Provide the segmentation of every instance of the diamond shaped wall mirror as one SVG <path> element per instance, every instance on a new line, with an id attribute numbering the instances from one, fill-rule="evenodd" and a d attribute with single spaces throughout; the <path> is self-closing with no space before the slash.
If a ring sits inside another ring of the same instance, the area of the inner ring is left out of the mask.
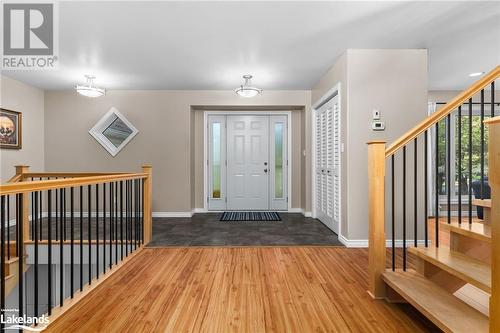
<path id="1" fill-rule="evenodd" d="M 127 143 L 131 141 L 134 136 L 139 132 L 116 108 L 112 107 L 98 122 L 89 132 L 112 156 L 116 156 Z"/>

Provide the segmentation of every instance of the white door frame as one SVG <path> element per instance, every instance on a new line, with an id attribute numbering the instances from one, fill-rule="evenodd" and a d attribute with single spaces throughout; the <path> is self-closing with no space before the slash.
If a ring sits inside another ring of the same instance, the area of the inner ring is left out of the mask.
<path id="1" fill-rule="evenodd" d="M 329 100 L 337 95 L 338 99 L 339 114 L 340 116 L 339 125 L 342 135 L 342 123 L 341 94 L 341 83 L 338 82 L 320 98 L 316 103 L 312 105 L 311 120 L 311 138 L 312 142 L 311 161 L 311 203 L 312 217 L 317 219 L 316 202 L 316 169 L 315 165 L 316 157 L 316 132 L 315 119 L 317 110 Z M 342 218 L 343 214 L 342 207 L 342 157 L 344 150 L 344 145 L 341 135 L 340 160 L 339 175 L 340 183 L 339 185 L 340 189 L 339 208 L 340 206 L 339 219 L 339 225 L 338 236 L 340 237 L 342 230 Z"/>
<path id="2" fill-rule="evenodd" d="M 200 212 L 218 212 L 216 211 L 208 211 L 208 204 L 207 200 L 208 194 L 208 133 L 208 115 L 224 115 L 228 116 L 235 115 L 251 115 L 258 116 L 285 115 L 287 118 L 287 162 L 287 192 L 288 200 L 287 207 L 288 211 L 291 211 L 292 194 L 291 188 L 292 162 L 292 145 L 291 141 L 292 135 L 292 111 L 243 111 L 236 110 L 232 111 L 204 111 L 203 138 L 204 143 L 203 174 L 203 211 Z"/>

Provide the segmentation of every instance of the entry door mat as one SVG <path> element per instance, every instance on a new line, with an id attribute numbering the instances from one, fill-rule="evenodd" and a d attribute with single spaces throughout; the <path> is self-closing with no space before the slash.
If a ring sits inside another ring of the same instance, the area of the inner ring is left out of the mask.
<path id="1" fill-rule="evenodd" d="M 221 217 L 219 221 L 227 222 L 236 221 L 240 222 L 247 221 L 281 221 L 280 215 L 276 212 L 224 212 Z"/>

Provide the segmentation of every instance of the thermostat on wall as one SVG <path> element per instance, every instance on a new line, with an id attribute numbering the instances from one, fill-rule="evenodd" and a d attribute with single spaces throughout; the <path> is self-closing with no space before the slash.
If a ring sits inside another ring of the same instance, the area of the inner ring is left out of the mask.
<path id="1" fill-rule="evenodd" d="M 385 122 L 381 121 L 374 121 L 372 124 L 372 129 L 375 131 L 381 131 L 385 130 Z"/>

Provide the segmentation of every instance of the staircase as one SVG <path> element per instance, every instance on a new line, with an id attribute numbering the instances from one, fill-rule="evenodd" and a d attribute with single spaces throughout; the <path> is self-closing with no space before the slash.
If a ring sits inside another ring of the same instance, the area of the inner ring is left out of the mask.
<path id="1" fill-rule="evenodd" d="M 369 256 L 369 293 L 375 298 L 410 303 L 444 332 L 500 332 L 500 116 L 500 109 L 495 101 L 495 82 L 500 76 L 500 65 L 389 146 L 383 141 L 368 142 L 369 192 L 370 203 L 369 230 L 370 243 Z M 463 287 L 472 292 L 473 298 L 489 297 L 489 316 L 474 302 L 466 302 L 459 296 Z M 473 143 L 472 130 L 481 135 L 479 144 Z M 453 199 L 458 201 L 458 211 L 454 212 L 450 208 Z M 445 184 L 437 184 L 439 171 L 444 175 Z M 482 219 L 476 218 L 476 207 L 482 207 Z M 447 212 L 443 214 L 440 207 L 447 205 Z M 491 188 L 491 198 L 486 190 L 488 183 Z M 474 186 L 479 186 L 479 194 L 473 191 Z M 488 103 L 485 97 L 489 90 Z"/>

